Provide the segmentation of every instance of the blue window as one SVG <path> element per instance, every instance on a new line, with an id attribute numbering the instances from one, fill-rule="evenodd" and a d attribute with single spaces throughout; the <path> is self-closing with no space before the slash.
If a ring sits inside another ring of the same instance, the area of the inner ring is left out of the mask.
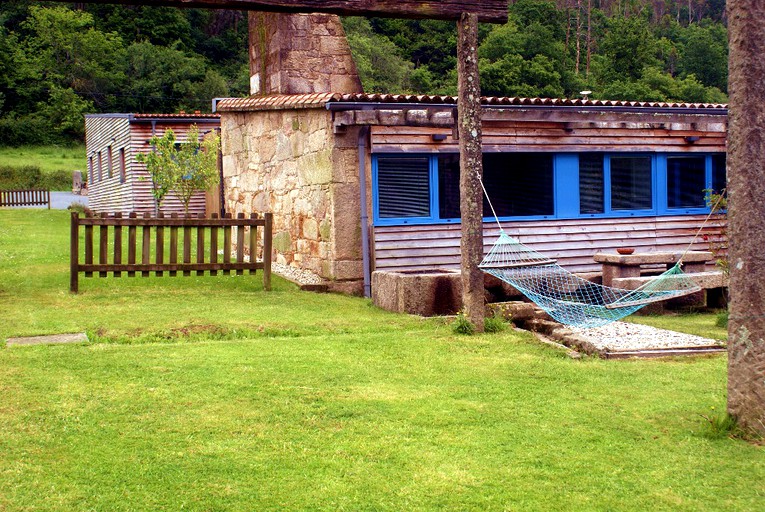
<path id="1" fill-rule="evenodd" d="M 483 181 L 497 215 L 501 220 L 612 217 L 689 214 L 708 212 L 705 197 L 707 189 L 721 190 L 725 185 L 725 154 L 678 154 L 586 153 L 485 153 Z M 390 225 L 458 222 L 460 217 L 459 155 L 450 153 L 437 155 L 377 155 L 373 156 L 374 206 L 374 220 L 377 225 Z M 493 217 L 488 201 L 484 200 L 484 218 Z"/>

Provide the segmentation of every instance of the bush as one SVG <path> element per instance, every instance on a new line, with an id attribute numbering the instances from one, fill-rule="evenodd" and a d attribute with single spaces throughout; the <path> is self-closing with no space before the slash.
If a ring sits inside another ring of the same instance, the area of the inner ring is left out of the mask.
<path id="1" fill-rule="evenodd" d="M 471 335 L 475 333 L 475 326 L 468 319 L 463 312 L 459 312 L 456 319 L 452 324 L 452 329 L 454 333 L 458 334 Z"/>
<path id="2" fill-rule="evenodd" d="M 67 171 L 61 170 L 43 174 L 38 166 L 23 166 L 19 167 L 11 166 L 0 166 L 0 189 L 38 189 L 61 190 L 71 190 L 72 182 L 71 174 Z"/>
<path id="3" fill-rule="evenodd" d="M 717 316 L 715 324 L 717 327 L 728 328 L 728 323 L 729 313 L 726 309 L 726 311 L 719 313 Z"/>
<path id="4" fill-rule="evenodd" d="M 507 325 L 503 318 L 499 316 L 491 316 L 493 317 L 486 318 L 484 322 L 484 328 L 485 332 L 490 333 L 496 333 L 504 331 L 507 327 Z"/>

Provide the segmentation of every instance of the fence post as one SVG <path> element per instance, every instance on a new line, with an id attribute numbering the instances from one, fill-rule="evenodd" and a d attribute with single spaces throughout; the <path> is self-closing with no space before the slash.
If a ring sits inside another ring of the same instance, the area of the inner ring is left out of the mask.
<path id="1" fill-rule="evenodd" d="M 78 276 L 79 270 L 78 266 L 79 248 L 79 214 L 73 211 L 71 214 L 70 239 L 70 292 L 74 293 L 78 293 Z"/>
<path id="2" fill-rule="evenodd" d="M 271 270 L 272 248 L 272 232 L 273 214 L 269 212 L 264 215 L 265 219 L 264 234 L 263 260 L 264 268 L 264 288 L 267 292 L 271 290 Z"/>

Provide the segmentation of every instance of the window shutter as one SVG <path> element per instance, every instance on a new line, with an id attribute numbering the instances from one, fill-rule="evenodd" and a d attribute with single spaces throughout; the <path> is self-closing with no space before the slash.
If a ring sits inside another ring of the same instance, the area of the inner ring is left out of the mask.
<path id="1" fill-rule="evenodd" d="M 377 169 L 379 218 L 388 218 L 430 217 L 430 192 L 429 157 L 421 157 L 401 158 L 397 157 L 379 157 L 377 161 Z"/>

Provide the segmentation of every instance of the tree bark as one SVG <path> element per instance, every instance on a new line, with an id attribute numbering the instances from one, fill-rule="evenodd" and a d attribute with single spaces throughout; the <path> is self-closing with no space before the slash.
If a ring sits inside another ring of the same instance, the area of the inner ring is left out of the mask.
<path id="1" fill-rule="evenodd" d="M 765 111 L 761 108 L 765 100 L 765 41 L 765 3 L 760 0 L 728 0 L 729 40 L 729 91 L 730 95 L 729 114 L 728 162 L 730 296 L 728 338 L 728 412 L 737 418 L 742 427 L 765 433 L 765 199 L 765 180 L 762 173 L 762 164 L 765 160 Z"/>
<path id="2" fill-rule="evenodd" d="M 460 203 L 462 236 L 461 245 L 462 296 L 465 315 L 481 333 L 484 328 L 484 281 L 483 274 L 478 267 L 483 257 L 483 201 L 480 180 L 482 176 L 482 143 L 480 90 L 477 53 L 478 17 L 472 13 L 463 13 L 458 23 L 458 122 L 460 154 L 460 184 L 461 196 Z"/>

